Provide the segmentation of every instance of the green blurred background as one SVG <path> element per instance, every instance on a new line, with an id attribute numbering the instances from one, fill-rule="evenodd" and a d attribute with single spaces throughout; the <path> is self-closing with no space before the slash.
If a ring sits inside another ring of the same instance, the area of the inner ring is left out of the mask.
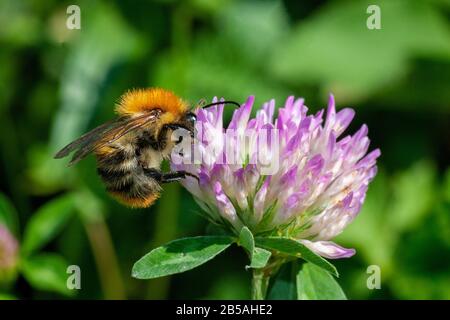
<path id="1" fill-rule="evenodd" d="M 353 106 L 358 113 L 350 130 L 368 123 L 373 148 L 380 147 L 379 173 L 369 190 L 366 202 L 359 217 L 337 240 L 340 244 L 357 248 L 357 254 L 352 259 L 335 261 L 342 276 L 338 280 L 350 299 L 450 299 L 450 27 L 450 0 L 323 1 L 235 1 L 231 0 L 147 1 L 7 1 L 0 1 L 0 212 L 20 244 L 20 264 L 16 274 L 2 284 L 0 297 L 33 299 L 54 298 L 98 299 L 121 298 L 249 298 L 250 273 L 243 268 L 247 261 L 243 251 L 235 247 L 207 264 L 186 273 L 150 281 L 134 280 L 130 275 L 133 263 L 152 248 L 176 238 L 204 234 L 207 224 L 197 213 L 198 209 L 191 196 L 177 184 L 167 185 L 161 199 L 148 210 L 132 210 L 118 204 L 109 198 L 95 172 L 95 160 L 91 157 L 71 168 L 65 166 L 67 161 L 53 160 L 52 155 L 65 144 L 89 129 L 113 117 L 113 106 L 122 92 L 134 87 L 160 86 L 172 90 L 192 103 L 215 96 L 241 101 L 251 94 L 256 95 L 257 105 L 274 96 L 279 106 L 290 93 L 303 97 L 312 111 L 325 107 L 329 91 L 335 94 L 338 107 Z M 70 291 L 66 288 L 66 265 L 80 265 L 82 289 Z M 378 4 L 381 9 L 382 30 L 369 30 L 366 26 L 368 4 Z M 67 7 L 75 3 L 81 7 L 81 30 L 66 29 Z M 368 265 L 380 265 L 382 281 L 381 290 L 369 290 L 366 286 Z"/>

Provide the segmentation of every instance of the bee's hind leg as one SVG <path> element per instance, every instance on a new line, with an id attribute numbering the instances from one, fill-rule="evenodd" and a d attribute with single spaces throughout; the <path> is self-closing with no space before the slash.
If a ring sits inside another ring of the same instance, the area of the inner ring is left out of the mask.
<path id="1" fill-rule="evenodd" d="M 198 176 L 195 175 L 185 171 L 176 171 L 164 173 L 159 170 L 151 168 L 152 169 L 144 169 L 144 171 L 147 175 L 156 180 L 160 183 L 167 183 L 179 181 L 189 176 L 195 178 L 198 182 L 199 180 Z"/>

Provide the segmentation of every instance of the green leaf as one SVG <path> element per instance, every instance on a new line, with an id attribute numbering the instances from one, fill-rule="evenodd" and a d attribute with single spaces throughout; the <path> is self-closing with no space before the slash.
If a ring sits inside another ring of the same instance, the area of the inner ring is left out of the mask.
<path id="1" fill-rule="evenodd" d="M 96 223 L 103 220 L 105 211 L 102 204 L 101 200 L 100 200 L 88 190 L 82 190 L 74 194 L 74 203 L 76 207 L 78 213 L 80 217 L 84 222 L 89 223 Z"/>
<path id="2" fill-rule="evenodd" d="M 68 276 L 67 271 L 68 263 L 60 256 L 56 254 L 40 254 L 40 255 L 29 257 L 23 261 L 21 266 L 23 274 L 26 279 L 30 284 L 30 285 L 39 290 L 56 292 L 68 296 L 72 295 L 76 292 L 68 289 L 67 284 L 67 280 Z"/>
<path id="3" fill-rule="evenodd" d="M 5 293 L 0 293 L 0 300 L 18 300 L 18 298 L 12 295 Z"/>
<path id="4" fill-rule="evenodd" d="M 357 246 L 359 255 L 367 265 L 376 264 L 383 270 L 383 278 L 395 273 L 395 266 L 399 262 L 395 254 L 398 244 L 402 242 L 402 233 L 409 232 L 416 230 L 428 222 L 433 215 L 433 206 L 438 203 L 439 189 L 436 177 L 437 173 L 434 165 L 426 160 L 419 160 L 406 169 L 390 176 L 381 168 L 373 182 L 371 182 L 364 204 L 358 218 L 341 234 L 336 238 L 337 242 L 349 247 Z M 360 286 L 361 292 L 366 290 L 365 284 Z"/>
<path id="5" fill-rule="evenodd" d="M 390 204 L 387 209 L 390 213 L 387 217 L 390 223 L 395 229 L 396 233 L 408 231 L 421 225 L 422 221 L 431 213 L 431 209 L 436 200 L 436 194 L 435 190 L 436 186 L 435 180 L 436 174 L 436 170 L 433 164 L 427 161 L 419 161 L 407 170 L 396 175 L 392 180 L 393 184 L 392 191 L 392 198 Z"/>
<path id="6" fill-rule="evenodd" d="M 299 268 L 298 265 L 298 261 L 293 261 L 288 263 L 283 264 L 278 272 L 275 276 L 268 291 L 267 298 L 269 300 L 297 300 L 297 296 L 296 279 Z"/>
<path id="7" fill-rule="evenodd" d="M 261 70 L 249 67 L 249 63 L 240 50 L 233 50 L 230 46 L 230 40 L 223 36 L 213 36 L 205 35 L 194 42 L 192 51 L 188 60 L 181 51 L 174 54 L 163 53 L 155 64 L 155 70 L 151 73 L 155 76 L 153 81 L 164 87 L 169 87 L 180 94 L 191 97 L 194 101 L 208 96 L 213 92 L 221 91 L 221 96 L 230 97 L 242 102 L 250 95 L 255 95 L 257 104 L 275 98 L 278 102 L 284 99 L 290 93 L 285 87 L 261 75 Z M 224 52 L 224 46 L 231 49 Z"/>
<path id="8" fill-rule="evenodd" d="M 206 226 L 205 233 L 206 235 L 215 236 L 232 236 L 233 234 L 228 230 L 222 226 L 217 225 L 212 223 L 208 223 L 207 228 Z M 198 214 L 202 214 L 203 213 L 197 212 Z"/>
<path id="9" fill-rule="evenodd" d="M 251 232 L 248 228 L 244 226 L 241 230 L 239 238 L 239 245 L 240 245 L 246 249 L 250 257 L 250 260 L 252 260 L 253 253 L 255 248 L 255 243 L 253 235 Z"/>
<path id="10" fill-rule="evenodd" d="M 230 43 L 230 48 L 233 44 L 237 45 L 242 56 L 245 57 L 250 65 L 260 65 L 266 63 L 268 55 L 274 47 L 278 45 L 288 30 L 288 19 L 284 8 L 281 2 L 277 1 L 253 1 L 249 2 L 245 1 L 235 1 L 228 4 L 217 17 L 222 30 L 221 34 L 227 38 Z M 264 37 L 259 36 L 264 33 Z"/>
<path id="11" fill-rule="evenodd" d="M 313 264 L 309 263 L 304 263 L 300 271 L 297 276 L 297 292 L 299 300 L 346 300 L 347 298 L 339 285 L 333 277 L 329 273 Z"/>
<path id="12" fill-rule="evenodd" d="M 387 212 L 387 205 L 389 202 L 389 196 L 393 195 L 393 190 L 389 189 L 390 181 L 384 170 L 380 169 L 376 178 L 371 184 L 360 213 L 353 223 L 348 226 L 345 231 L 336 238 L 336 242 L 341 243 L 345 246 L 358 246 L 358 253 L 360 257 L 364 259 L 367 265 L 376 264 L 381 266 L 384 276 L 391 270 L 393 250 L 396 248 L 396 234 L 390 231 L 389 217 L 391 213 Z M 360 289 L 367 291 L 365 284 Z"/>
<path id="13" fill-rule="evenodd" d="M 58 111 L 55 116 L 50 138 L 50 145 L 55 151 L 85 130 L 94 113 L 98 110 L 100 96 L 98 91 L 108 79 L 108 73 L 116 66 L 124 61 L 130 61 L 143 53 L 146 46 L 151 43 L 150 37 L 146 37 L 145 42 L 134 29 L 129 27 L 119 12 L 110 4 L 94 2 L 86 10 L 85 19 L 91 26 L 81 33 L 70 49 L 66 58 L 61 80 L 62 100 Z M 77 87 L 81 93 L 76 93 L 72 90 L 73 86 Z"/>
<path id="14" fill-rule="evenodd" d="M 153 250 L 147 254 L 134 264 L 132 271 L 132 276 L 139 279 L 150 279 L 188 271 L 210 260 L 230 246 L 234 241 L 233 237 L 221 236 L 201 236 L 175 240 Z"/>
<path id="15" fill-rule="evenodd" d="M 382 12 L 381 30 L 371 30 L 366 27 L 367 9 L 371 2 L 367 1 L 330 1 L 307 19 L 301 19 L 285 40 L 274 48 L 274 52 L 268 63 L 268 68 L 273 71 L 274 75 L 292 84 L 307 83 L 317 83 L 322 85 L 322 89 L 326 92 L 330 90 L 340 96 L 353 101 L 365 97 L 402 78 L 410 70 L 408 60 L 419 54 L 423 56 L 439 56 L 448 57 L 450 50 L 449 34 L 444 17 L 432 1 L 416 1 L 411 6 L 411 1 L 401 0 L 394 1 L 380 0 L 376 1 Z M 379 57 L 389 57 L 389 59 L 383 59 Z M 363 68 L 364 74 L 359 73 Z"/>
<path id="16" fill-rule="evenodd" d="M 17 213 L 14 207 L 7 197 L 4 194 L 0 193 L 0 224 L 4 224 L 8 229 L 11 232 L 17 236 L 18 234 L 18 220 Z"/>
<path id="17" fill-rule="evenodd" d="M 257 237 L 256 240 L 257 245 L 270 250 L 280 251 L 278 252 L 292 256 L 299 257 L 320 267 L 324 269 L 334 275 L 338 277 L 338 273 L 335 267 L 329 262 L 320 256 L 316 254 L 309 249 L 304 245 L 297 241 L 292 239 L 279 237 Z"/>
<path id="18" fill-rule="evenodd" d="M 256 248 L 254 238 L 252 232 L 248 228 L 244 226 L 241 230 L 239 240 L 239 245 L 245 248 L 249 255 L 250 261 L 250 265 L 246 268 L 261 268 L 265 267 L 271 255 L 271 252 L 261 248 Z"/>
<path id="19" fill-rule="evenodd" d="M 448 168 L 445 173 L 444 175 L 443 184 L 443 193 L 444 199 L 448 202 L 450 202 L 450 168 Z"/>
<path id="20" fill-rule="evenodd" d="M 260 248 L 255 247 L 254 252 L 249 268 L 262 268 L 266 266 L 270 258 L 271 254 L 271 252 L 267 250 Z"/>
<path id="21" fill-rule="evenodd" d="M 29 254 L 41 248 L 57 234 L 63 227 L 72 215 L 74 212 L 74 200 L 72 195 L 66 195 L 49 202 L 40 208 L 31 218 L 28 223 L 24 232 L 24 239 L 22 249 L 22 254 L 25 255 Z"/>

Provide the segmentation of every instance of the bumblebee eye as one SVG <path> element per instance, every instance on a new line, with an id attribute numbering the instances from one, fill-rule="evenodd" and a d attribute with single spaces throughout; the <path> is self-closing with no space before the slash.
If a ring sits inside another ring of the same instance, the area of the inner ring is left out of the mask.
<path id="1" fill-rule="evenodd" d="M 186 116 L 186 121 L 192 125 L 194 125 L 197 119 L 195 114 L 190 112 Z"/>

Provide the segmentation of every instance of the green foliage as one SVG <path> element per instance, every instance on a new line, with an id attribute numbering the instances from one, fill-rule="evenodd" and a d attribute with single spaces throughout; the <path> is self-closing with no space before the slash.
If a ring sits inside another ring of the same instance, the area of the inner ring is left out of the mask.
<path id="1" fill-rule="evenodd" d="M 270 258 L 271 254 L 271 252 L 267 250 L 260 248 L 255 248 L 254 251 L 252 258 L 251 263 L 249 267 L 252 268 L 262 268 L 266 266 Z"/>
<path id="2" fill-rule="evenodd" d="M 349 104 L 356 108 L 355 126 L 368 123 L 373 146 L 382 149 L 378 175 L 370 187 L 360 215 L 335 241 L 340 244 L 358 249 L 354 258 L 335 262 L 342 276 L 339 281 L 350 299 L 450 299 L 450 180 L 448 130 L 450 75 L 448 1 L 401 0 L 301 2 L 292 0 L 245 1 L 227 0 L 96 2 L 81 0 L 82 30 L 67 30 L 65 4 L 49 1 L 0 1 L 0 140 L 0 223 L 6 224 L 18 240 L 21 250 L 20 266 L 28 266 L 26 279 L 33 289 L 12 284 L 10 291 L 1 294 L 0 298 L 46 298 L 48 290 L 64 294 L 61 258 L 40 258 L 43 249 L 52 251 L 89 271 L 83 273 L 83 288 L 78 298 L 100 298 L 108 296 L 108 284 L 118 283 L 111 266 L 116 253 L 125 287 L 130 297 L 151 298 L 156 286 L 160 298 L 248 298 L 246 287 L 249 274 L 242 266 L 249 263 L 240 250 L 228 249 L 226 263 L 209 263 L 203 267 L 225 276 L 216 282 L 204 280 L 206 274 L 193 271 L 183 275 L 183 281 L 172 282 L 167 276 L 164 288 L 152 280 L 138 285 L 129 275 L 132 264 L 142 252 L 178 237 L 204 234 L 206 222 L 196 214 L 199 210 L 193 199 L 177 185 L 167 188 L 162 199 L 151 209 L 132 211 L 110 200 L 95 173 L 95 164 L 90 158 L 70 168 L 52 158 L 55 151 L 90 128 L 112 118 L 114 104 L 124 91 L 133 87 L 160 86 L 171 89 L 191 103 L 219 96 L 241 101 L 251 94 L 256 95 L 256 104 L 275 97 L 278 106 L 291 94 L 304 97 L 312 111 L 324 106 L 329 91 L 334 93 L 339 108 Z M 249 254 L 251 267 L 264 266 L 269 251 L 295 261 L 288 263 L 275 275 L 267 297 L 297 299 L 294 283 L 300 258 L 253 243 L 248 234 L 238 242 Z M 368 3 L 381 7 L 382 30 L 367 30 L 366 25 Z M 380 291 L 366 288 L 367 265 L 380 265 L 382 284 Z M 56 261 L 46 284 L 33 285 L 51 262 Z M 186 281 L 201 284 L 186 291 Z M 102 261 L 108 267 L 98 268 L 94 261 Z M 105 256 L 103 248 L 114 248 Z"/>
<path id="3" fill-rule="evenodd" d="M 252 287 L 257 292 L 265 292 L 268 284 L 263 278 L 256 282 L 267 271 L 265 267 L 270 268 L 267 264 L 272 254 L 271 249 L 274 253 L 274 262 L 282 268 L 274 279 L 267 298 L 272 299 L 296 299 L 298 293 L 298 299 L 345 299 L 345 295 L 331 274 L 338 275 L 335 267 L 327 261 L 314 253 L 297 241 L 286 238 L 271 237 L 267 238 L 256 237 L 256 244 L 267 249 L 260 248 L 255 246 L 255 240 L 252 233 L 247 227 L 243 227 L 239 235 L 238 244 L 244 248 L 248 254 L 251 262 L 246 268 L 262 269 L 262 273 L 258 271 L 254 275 L 254 285 L 263 287 Z M 205 236 L 201 237 L 186 238 L 175 240 L 153 250 L 136 262 L 133 268 L 132 276 L 139 279 L 151 279 L 188 271 L 201 265 L 210 260 L 230 246 L 236 240 L 232 237 L 222 236 Z M 294 262 L 288 263 L 288 268 L 282 264 L 287 260 L 279 254 L 291 256 L 295 260 L 300 257 L 311 262 L 303 264 L 302 269 L 298 271 L 298 264 Z M 265 293 L 260 293 L 263 298 Z"/>
<path id="4" fill-rule="evenodd" d="M 271 255 L 270 251 L 260 248 L 255 247 L 255 243 L 253 235 L 247 227 L 243 227 L 240 234 L 239 239 L 239 244 L 244 247 L 248 254 L 250 259 L 250 264 L 247 268 L 261 268 L 265 267 Z"/>
<path id="5" fill-rule="evenodd" d="M 22 254 L 26 256 L 41 248 L 57 234 L 67 222 L 74 212 L 74 200 L 72 195 L 67 195 L 51 201 L 46 204 L 37 211 L 29 221 L 25 229 L 23 243 L 21 250 Z"/>
<path id="6" fill-rule="evenodd" d="M 139 279 L 150 279 L 187 271 L 196 267 L 210 260 L 230 246 L 234 242 L 233 238 L 224 236 L 201 236 L 199 237 L 185 238 L 172 241 L 165 245 L 157 248 L 153 250 L 136 262 L 132 271 L 132 276 Z"/>
<path id="7" fill-rule="evenodd" d="M 341 288 L 332 275 L 322 269 L 311 263 L 304 263 L 298 273 L 296 279 L 298 300 L 345 300 L 347 299 Z"/>
<path id="8" fill-rule="evenodd" d="M 40 254 L 30 257 L 23 261 L 21 268 L 24 276 L 27 280 L 35 289 L 56 292 L 68 296 L 74 295 L 74 291 L 69 290 L 67 286 L 67 275 L 66 271 L 68 266 L 67 262 L 60 256 L 56 254 L 50 254 Z"/>
<path id="9" fill-rule="evenodd" d="M 408 70 L 408 60 L 418 54 L 432 56 L 450 57 L 450 34 L 442 16 L 431 2 L 415 1 L 413 6 L 410 1 L 387 1 L 350 1 L 329 3 L 304 23 L 299 23 L 277 48 L 270 60 L 270 67 L 276 75 L 293 83 L 320 82 L 324 92 L 331 90 L 340 96 L 344 95 L 352 102 L 370 94 L 405 76 Z M 365 27 L 367 15 L 363 15 L 370 4 L 376 4 L 381 7 L 382 29 L 374 32 Z"/>
<path id="10" fill-rule="evenodd" d="M 401 172 L 393 178 L 391 187 L 393 191 L 391 203 L 387 209 L 391 213 L 388 217 L 391 225 L 396 231 L 403 232 L 416 228 L 429 212 L 430 209 L 437 199 L 434 189 L 436 171 L 431 163 L 423 161 L 415 164 L 405 172 Z"/>
<path id="11" fill-rule="evenodd" d="M 273 277 L 272 282 L 267 295 L 267 300 L 297 300 L 297 284 L 295 280 L 298 272 L 298 261 L 295 261 L 283 264 L 277 274 Z"/>
<path id="12" fill-rule="evenodd" d="M 58 293 L 67 296 L 73 296 L 75 292 L 69 290 L 66 284 L 67 276 L 66 272 L 68 265 L 64 258 L 58 254 L 44 253 L 35 253 L 54 237 L 67 223 L 73 210 L 73 198 L 70 194 L 49 202 L 37 211 L 25 229 L 23 243 L 18 271 L 22 274 L 31 286 L 37 290 L 49 291 Z M 6 197 L 0 194 L 0 223 L 3 223 L 18 236 L 19 233 L 17 219 L 17 213 Z M 11 299 L 16 299 L 16 297 L 0 292 L 0 300 Z M 14 270 L 13 277 L 16 277 L 16 270 Z"/>
<path id="13" fill-rule="evenodd" d="M 256 237 L 256 244 L 266 249 L 274 250 L 282 254 L 290 256 L 299 258 L 300 257 L 306 261 L 310 262 L 327 271 L 336 276 L 338 276 L 338 272 L 334 266 L 326 260 L 313 252 L 304 245 L 297 241 L 292 239 L 277 237 L 269 237 L 265 238 L 261 237 Z"/>
<path id="14" fill-rule="evenodd" d="M 16 210 L 8 198 L 4 195 L 0 193 L 0 224 L 2 224 L 6 226 L 13 234 L 17 235 L 18 233 L 18 219 Z"/>
<path id="15" fill-rule="evenodd" d="M 324 269 L 310 262 L 304 262 L 300 264 L 298 260 L 284 264 L 274 278 L 268 292 L 267 299 L 274 300 L 346 300 L 346 297 L 343 291 L 332 275 Z"/>
<path id="16" fill-rule="evenodd" d="M 0 293 L 0 300 L 17 300 L 17 297 L 13 296 L 14 295 Z"/>
<path id="17" fill-rule="evenodd" d="M 92 23 L 72 45 L 72 49 L 66 59 L 63 76 L 61 80 L 62 104 L 53 123 L 51 141 L 50 145 L 56 149 L 64 145 L 67 141 L 75 138 L 84 132 L 95 110 L 94 106 L 99 98 L 99 88 L 102 84 L 113 67 L 122 61 L 132 59 L 143 50 L 144 41 L 139 41 L 138 35 L 126 25 L 116 10 L 107 4 L 99 2 L 89 6 L 85 11 L 87 20 Z M 78 92 L 71 91 L 74 86 L 82 90 Z M 148 41 L 144 44 L 149 45 Z"/>
<path id="18" fill-rule="evenodd" d="M 371 187 L 371 191 L 368 195 L 361 213 L 357 219 L 337 240 L 348 246 L 355 246 L 368 266 L 374 264 L 380 266 L 382 273 L 382 286 L 388 286 L 397 294 L 409 299 L 419 295 L 424 299 L 439 296 L 449 296 L 440 281 L 430 281 L 412 268 L 406 266 L 433 265 L 433 273 L 436 278 L 448 276 L 440 272 L 448 267 L 443 262 L 449 254 L 449 246 L 437 238 L 441 234 L 448 234 L 444 229 L 435 227 L 436 222 L 443 226 L 449 214 L 449 207 L 445 205 L 445 198 L 436 180 L 436 168 L 428 161 L 418 161 L 408 168 L 389 178 L 385 172 L 380 172 Z M 353 294 L 369 293 L 365 287 L 363 279 L 368 276 L 360 272 L 359 286 L 353 286 L 351 290 Z M 428 259 L 424 256 L 428 246 L 433 247 L 439 246 L 439 257 L 431 255 Z M 416 283 L 423 289 L 420 294 L 406 290 L 406 283 Z M 423 254 L 417 244 L 424 248 Z M 411 255 L 416 258 L 411 260 Z"/>

